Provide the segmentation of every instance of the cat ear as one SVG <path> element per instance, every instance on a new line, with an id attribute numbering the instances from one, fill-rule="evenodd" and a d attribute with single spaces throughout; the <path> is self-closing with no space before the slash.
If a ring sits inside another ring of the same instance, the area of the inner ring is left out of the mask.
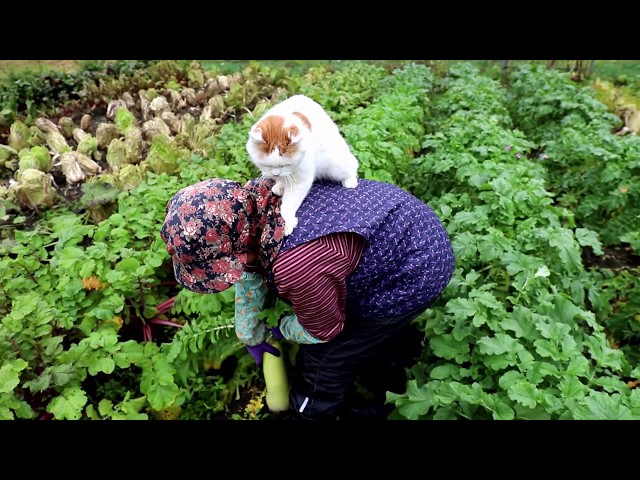
<path id="1" fill-rule="evenodd" d="M 259 143 L 264 143 L 264 140 L 262 136 L 262 132 L 261 128 L 257 127 L 255 127 L 250 130 L 250 137 L 255 141 Z"/>
<path id="2" fill-rule="evenodd" d="M 293 130 L 289 130 L 287 134 L 290 141 L 290 144 L 294 145 L 298 143 L 301 139 L 302 138 L 302 134 L 298 131 L 299 132 L 294 132 Z"/>

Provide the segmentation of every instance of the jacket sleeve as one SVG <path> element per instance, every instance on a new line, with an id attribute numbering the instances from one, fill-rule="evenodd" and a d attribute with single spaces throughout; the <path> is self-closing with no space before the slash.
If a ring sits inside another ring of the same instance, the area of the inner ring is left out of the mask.
<path id="1" fill-rule="evenodd" d="M 235 285 L 235 328 L 236 334 L 240 341 L 246 345 L 256 346 L 266 340 L 266 325 L 264 320 L 257 318 L 258 314 L 262 311 L 268 289 L 261 274 L 245 271 Z"/>
<path id="2" fill-rule="evenodd" d="M 274 281 L 279 294 L 289 300 L 295 315 L 284 319 L 281 325 L 281 330 L 285 338 L 301 343 L 316 343 L 329 341 L 342 331 L 346 316 L 347 278 L 357 266 L 366 242 L 360 235 L 344 232 L 328 235 L 290 249 L 277 258 L 274 264 Z"/>

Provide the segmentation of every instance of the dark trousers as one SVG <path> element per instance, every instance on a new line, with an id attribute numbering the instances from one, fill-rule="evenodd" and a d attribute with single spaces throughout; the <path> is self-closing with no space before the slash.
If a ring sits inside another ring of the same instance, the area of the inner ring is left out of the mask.
<path id="1" fill-rule="evenodd" d="M 352 393 L 356 379 L 361 379 L 365 387 L 373 393 L 375 400 L 382 404 L 387 390 L 403 393 L 406 382 L 401 358 L 407 353 L 407 334 L 410 322 L 427 308 L 426 306 L 398 317 L 370 319 L 347 313 L 344 329 L 337 337 L 323 344 L 301 344 L 296 359 L 296 366 L 292 374 L 290 396 L 292 414 L 302 419 L 335 419 L 343 412 Z"/>

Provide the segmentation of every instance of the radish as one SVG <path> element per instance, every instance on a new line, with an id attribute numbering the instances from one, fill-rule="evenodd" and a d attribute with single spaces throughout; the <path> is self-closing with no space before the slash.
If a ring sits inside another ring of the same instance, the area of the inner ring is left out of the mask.
<path id="1" fill-rule="evenodd" d="M 263 371 L 266 388 L 266 403 L 269 409 L 273 412 L 282 412 L 289 409 L 289 384 L 286 369 L 285 361 L 282 347 L 278 341 L 274 340 L 270 343 L 280 351 L 281 355 L 278 357 L 267 352 L 263 353 Z"/>

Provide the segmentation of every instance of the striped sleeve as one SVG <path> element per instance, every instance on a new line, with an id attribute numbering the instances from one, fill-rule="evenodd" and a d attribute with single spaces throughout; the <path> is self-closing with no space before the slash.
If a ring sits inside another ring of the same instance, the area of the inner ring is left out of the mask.
<path id="1" fill-rule="evenodd" d="M 366 243 L 365 238 L 353 233 L 341 232 L 328 235 L 298 246 L 278 256 L 273 266 L 274 281 L 280 295 L 288 299 L 300 325 L 312 336 L 322 341 L 330 340 L 342 331 L 345 318 L 346 294 L 346 278 L 357 266 Z"/>

